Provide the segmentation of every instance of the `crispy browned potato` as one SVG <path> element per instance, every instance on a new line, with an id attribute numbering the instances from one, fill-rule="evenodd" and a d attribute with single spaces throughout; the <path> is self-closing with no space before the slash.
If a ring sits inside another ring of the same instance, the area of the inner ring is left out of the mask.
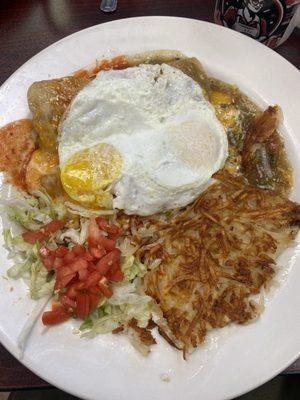
<path id="1" fill-rule="evenodd" d="M 64 78 L 34 82 L 30 87 L 28 91 L 28 101 L 29 107 L 33 115 L 33 125 L 39 136 L 40 147 L 45 150 L 52 152 L 56 152 L 57 140 L 57 129 L 62 116 L 72 99 L 89 81 L 89 79 L 85 77 L 78 77 L 70 76 Z"/>
<path id="2" fill-rule="evenodd" d="M 275 274 L 276 257 L 289 246 L 299 230 L 300 222 L 300 206 L 288 200 L 286 196 L 280 193 L 249 186 L 243 177 L 234 177 L 223 172 L 213 175 L 217 182 L 210 186 L 186 209 L 175 212 L 169 219 L 163 220 L 152 217 L 144 217 L 120 215 L 119 222 L 132 243 L 139 247 L 135 255 L 149 268 L 144 281 L 146 293 L 152 297 L 159 306 L 165 319 L 157 321 L 160 331 L 169 343 L 188 352 L 203 342 L 209 330 L 226 326 L 232 322 L 243 324 L 248 323 L 259 315 L 262 310 L 262 304 L 254 302 L 251 296 L 257 294 L 272 281 Z"/>
<path id="3" fill-rule="evenodd" d="M 0 131 L 1 151 L 0 156 L 0 170 L 6 173 L 6 177 L 8 182 L 13 184 L 21 189 L 26 189 L 25 178 L 26 168 L 32 153 L 37 146 L 37 137 L 33 130 L 32 123 L 29 119 L 23 119 L 11 123 L 1 128 Z"/>

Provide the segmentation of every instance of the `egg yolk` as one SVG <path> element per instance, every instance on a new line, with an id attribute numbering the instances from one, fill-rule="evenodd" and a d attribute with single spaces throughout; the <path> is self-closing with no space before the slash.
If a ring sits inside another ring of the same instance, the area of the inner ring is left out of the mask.
<path id="1" fill-rule="evenodd" d="M 61 181 L 64 189 L 69 196 L 74 200 L 84 205 L 92 207 L 100 207 L 109 208 L 112 204 L 112 196 L 109 190 L 112 183 L 117 179 L 121 172 L 122 166 L 122 158 L 119 152 L 110 144 L 102 143 L 94 147 L 77 152 L 71 156 L 62 168 L 61 175 Z"/>
<path id="2" fill-rule="evenodd" d="M 213 91 L 210 95 L 210 101 L 214 107 L 216 111 L 216 115 L 219 120 L 225 128 L 233 128 L 237 125 L 239 117 L 239 111 L 234 105 L 234 100 L 228 93 L 216 91 Z"/>

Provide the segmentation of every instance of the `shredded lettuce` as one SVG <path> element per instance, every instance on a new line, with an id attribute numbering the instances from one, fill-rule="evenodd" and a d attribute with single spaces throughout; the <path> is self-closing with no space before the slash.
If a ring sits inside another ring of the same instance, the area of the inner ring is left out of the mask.
<path id="1" fill-rule="evenodd" d="M 134 278 L 139 277 L 143 277 L 145 274 L 147 270 L 144 264 L 143 264 L 136 259 L 133 255 L 129 255 L 129 256 L 123 258 L 123 260 L 121 266 L 122 271 L 124 274 L 124 280 L 125 282 L 129 282 L 133 280 Z"/>
<path id="2" fill-rule="evenodd" d="M 65 204 L 67 208 L 70 212 L 74 214 L 79 215 L 82 217 L 90 218 L 92 216 L 96 216 L 113 215 L 117 212 L 116 211 L 112 209 L 107 209 L 101 210 L 89 209 L 87 208 L 71 202 L 65 202 Z"/>
<path id="3" fill-rule="evenodd" d="M 9 278 L 17 279 L 22 277 L 28 284 L 31 298 L 36 299 L 52 294 L 54 289 L 54 280 L 42 263 L 39 258 L 39 250 L 40 246 L 38 242 L 33 245 L 26 243 L 21 236 L 17 236 L 13 237 L 9 229 L 4 229 L 3 234 L 6 248 L 9 252 L 9 256 L 15 260 L 15 264 L 6 271 Z"/>
<path id="4" fill-rule="evenodd" d="M 84 322 L 79 329 L 88 331 L 82 336 L 89 337 L 93 337 L 98 334 L 108 333 L 115 329 L 121 325 L 127 325 L 130 320 L 135 318 L 139 327 L 146 327 L 152 315 L 153 307 L 153 301 L 151 297 L 147 296 L 144 292 L 141 278 L 146 272 L 146 267 L 135 259 L 133 255 L 124 258 L 121 266 L 125 276 L 124 282 L 113 284 L 113 297 L 101 301 L 96 311 L 91 314 L 88 320 Z"/>
<path id="5" fill-rule="evenodd" d="M 33 193 L 36 197 L 25 195 L 22 198 L 22 205 L 8 205 L 6 208 L 9 219 L 16 222 L 20 225 L 27 230 L 36 230 L 40 229 L 43 225 L 49 222 L 54 219 L 61 219 L 65 217 L 67 210 L 65 206 L 62 202 L 54 202 L 46 192 L 38 191 Z"/>
<path id="6" fill-rule="evenodd" d="M 125 325 L 133 318 L 137 319 L 138 326 L 142 327 L 146 327 L 148 323 L 151 318 L 151 307 L 152 299 L 148 303 L 144 304 L 124 304 L 121 306 L 113 306 L 109 304 L 109 303 L 99 309 L 100 313 L 98 317 L 94 318 L 91 316 L 88 324 L 84 324 L 79 328 L 82 330 L 88 329 L 88 332 L 84 333 L 84 337 L 92 338 L 99 334 L 110 333 L 121 325 Z"/>
<path id="7" fill-rule="evenodd" d="M 7 208 L 7 212 L 9 219 L 18 223 L 26 229 L 29 230 L 38 230 L 44 223 L 49 222 L 48 218 L 42 214 L 38 214 L 32 209 L 27 209 L 23 207 L 19 206 L 8 206 Z"/>
<path id="8" fill-rule="evenodd" d="M 109 298 L 102 298 L 97 307 L 81 324 L 80 329 L 85 337 L 93 337 L 98 334 L 111 332 L 120 326 L 127 327 L 129 322 L 134 318 L 140 327 L 146 327 L 152 316 L 154 304 L 153 299 L 145 294 L 143 287 L 142 279 L 148 269 L 134 257 L 136 249 L 127 238 L 118 241 L 118 245 L 122 253 L 121 268 L 124 274 L 124 281 L 112 284 L 113 295 Z M 9 251 L 9 256 L 14 259 L 15 264 L 7 270 L 7 276 L 14 279 L 23 278 L 28 285 L 31 298 L 36 299 L 45 299 L 57 294 L 54 289 L 55 280 L 54 275 L 45 268 L 39 256 L 40 245 L 38 242 L 33 245 L 26 243 L 21 236 L 13 236 L 8 228 L 3 230 L 6 249 Z M 68 204 L 56 203 L 44 192 L 34 192 L 34 196 L 24 196 L 25 206 L 18 205 L 8 206 L 8 212 L 9 218 L 28 230 L 36 230 L 46 223 L 54 219 L 61 219 L 66 216 Z M 79 229 L 71 228 L 62 230 L 48 239 L 47 246 L 54 249 L 59 243 L 71 241 L 77 243 L 84 244 L 87 239 L 89 221 L 85 215 L 81 215 L 81 209 L 74 211 L 80 214 L 80 225 Z M 114 212 L 110 211 L 106 214 L 113 218 Z"/>
<path id="9" fill-rule="evenodd" d="M 82 331 L 87 329 L 91 329 L 93 326 L 93 321 L 89 315 L 86 319 L 85 317 L 85 319 L 82 324 L 81 324 L 79 329 Z"/>
<path id="10" fill-rule="evenodd" d="M 112 332 L 115 329 L 121 324 L 123 319 L 122 317 L 122 313 L 120 309 L 116 307 L 107 309 L 108 313 L 104 310 L 105 306 L 101 309 L 100 317 L 93 319 L 93 316 L 91 316 L 92 324 L 91 323 L 87 326 L 82 328 L 89 329 L 88 332 L 84 333 L 82 337 L 87 337 L 92 338 L 99 334 L 103 334 Z"/>
<path id="11" fill-rule="evenodd" d="M 30 273 L 30 278 L 29 285 L 30 295 L 32 299 L 38 299 L 53 294 L 55 281 L 52 275 L 50 275 L 46 268 L 42 264 L 39 260 L 31 264 Z"/>
<path id="12" fill-rule="evenodd" d="M 78 229 L 70 228 L 65 231 L 59 235 L 58 239 L 61 241 L 67 240 L 71 240 L 74 243 L 83 244 L 85 243 L 87 239 L 88 233 L 89 220 L 84 218 L 80 218 L 80 228 Z"/>
<path id="13" fill-rule="evenodd" d="M 3 234 L 5 245 L 4 247 L 8 250 L 10 254 L 9 253 L 10 258 L 11 258 L 17 255 L 17 253 L 22 252 L 26 252 L 30 250 L 32 246 L 24 241 L 21 236 L 17 236 L 13 237 L 10 229 L 5 228 L 3 231 Z"/>
<path id="14" fill-rule="evenodd" d="M 7 274 L 7 275 L 9 278 L 18 279 L 19 277 L 24 276 L 26 272 L 30 271 L 31 263 L 31 262 L 26 260 L 24 263 L 17 263 L 8 269 Z"/>
<path id="15" fill-rule="evenodd" d="M 47 296 L 53 293 L 54 287 L 54 278 L 43 265 L 39 257 L 39 243 L 32 245 L 24 241 L 21 236 L 13 236 L 10 229 L 4 229 L 3 234 L 6 248 L 9 252 L 9 258 L 13 258 L 15 263 L 7 272 L 8 277 L 15 279 L 20 278 L 24 278 L 29 287 L 31 298 L 36 299 Z M 65 205 L 61 202 L 55 202 L 45 191 L 35 191 L 32 196 L 24 195 L 19 203 L 15 205 L 10 205 L 6 206 L 9 219 L 16 222 L 27 230 L 38 230 L 45 224 L 54 219 L 61 219 L 65 217 L 67 211 Z M 57 243 L 53 243 L 54 249 Z M 50 237 L 49 241 L 53 240 Z"/>
<path id="16" fill-rule="evenodd" d="M 121 251 L 123 256 L 126 257 L 127 257 L 134 254 L 137 249 L 137 247 L 131 244 L 131 243 L 129 239 L 130 238 L 126 238 L 119 242 L 118 245 L 118 246 Z"/>
<path id="17" fill-rule="evenodd" d="M 64 218 L 67 212 L 67 209 L 63 201 L 55 201 L 48 195 L 46 191 L 42 191 L 40 190 L 38 191 L 34 191 L 33 194 L 38 200 L 38 204 L 41 211 L 43 213 L 47 215 L 52 219 L 60 219 Z"/>

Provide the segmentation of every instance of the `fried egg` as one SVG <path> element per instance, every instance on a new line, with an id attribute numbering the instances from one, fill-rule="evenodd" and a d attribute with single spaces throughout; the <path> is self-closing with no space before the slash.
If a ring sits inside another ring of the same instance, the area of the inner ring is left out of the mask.
<path id="1" fill-rule="evenodd" d="M 228 152 L 228 144 L 226 134 L 223 127 L 216 117 L 213 108 L 203 94 L 200 86 L 192 79 L 176 68 L 163 64 L 161 65 L 143 65 L 123 70 L 112 70 L 100 72 L 93 81 L 83 88 L 72 101 L 59 127 L 59 142 L 58 147 L 62 184 L 69 196 L 82 204 L 100 208 L 112 206 L 129 214 L 148 215 L 184 206 L 192 201 L 207 187 L 212 175 L 224 165 Z"/>

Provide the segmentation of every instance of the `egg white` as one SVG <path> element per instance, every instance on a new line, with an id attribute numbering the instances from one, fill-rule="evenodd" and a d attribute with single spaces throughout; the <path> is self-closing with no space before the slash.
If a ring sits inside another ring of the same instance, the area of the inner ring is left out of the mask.
<path id="1" fill-rule="evenodd" d="M 213 108 L 203 95 L 201 87 L 189 77 L 179 70 L 167 65 L 144 65 L 124 70 L 113 70 L 100 72 L 94 80 L 79 92 L 72 102 L 61 124 L 58 150 L 61 169 L 74 153 L 101 143 L 112 144 L 121 154 L 123 161 L 121 174 L 112 185 L 111 190 L 114 195 L 113 207 L 124 210 L 127 214 L 148 215 L 186 205 L 195 199 L 207 185 L 213 173 L 222 167 L 227 157 L 228 151 L 227 137 L 223 127 L 216 117 Z"/>

